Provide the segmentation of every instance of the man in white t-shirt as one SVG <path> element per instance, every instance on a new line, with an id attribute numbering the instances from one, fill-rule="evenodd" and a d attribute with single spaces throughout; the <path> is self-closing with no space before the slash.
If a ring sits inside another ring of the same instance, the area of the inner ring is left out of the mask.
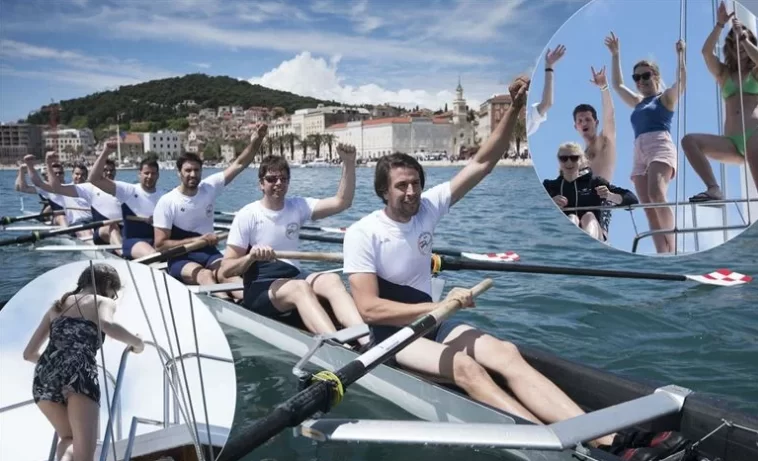
<path id="1" fill-rule="evenodd" d="M 333 333 L 337 329 L 319 300 L 319 296 L 327 300 L 338 321 L 345 327 L 364 323 L 352 299 L 338 275 L 333 273 L 309 273 L 302 271 L 299 261 L 284 260 L 272 260 L 275 251 L 297 251 L 299 246 L 299 232 L 302 225 L 309 220 L 317 220 L 340 213 L 351 206 L 355 190 L 355 171 L 356 153 L 354 147 L 339 145 L 337 151 L 343 165 L 341 181 L 335 196 L 322 199 L 306 197 L 286 197 L 290 181 L 290 168 L 285 158 L 280 156 L 267 156 L 261 162 L 258 175 L 263 198 L 242 208 L 236 215 L 232 223 L 223 260 L 219 273 L 226 279 L 242 275 L 244 290 L 234 294 L 242 298 L 244 306 L 254 312 L 275 319 L 290 320 L 292 311 L 296 310 L 305 327 L 314 333 Z M 360 338 L 359 344 L 368 344 L 368 338 Z"/>
<path id="2" fill-rule="evenodd" d="M 89 182 L 83 182 L 71 184 L 62 184 L 58 181 L 43 182 L 36 173 L 31 175 L 34 185 L 39 188 L 49 193 L 55 194 L 72 199 L 80 199 L 91 211 L 91 216 L 93 221 L 109 220 L 122 218 L 121 203 L 114 197 L 97 188 L 92 182 L 92 173 L 89 173 Z M 93 243 L 97 245 L 121 243 L 121 228 L 117 222 L 106 226 L 101 227 L 93 231 Z M 116 173 L 115 162 L 110 161 L 110 168 L 97 174 L 110 176 L 110 180 L 114 178 Z M 56 155 L 48 153 L 54 164 Z M 81 165 L 80 171 L 86 174 L 86 169 Z"/>
<path id="3" fill-rule="evenodd" d="M 526 103 L 528 80 L 518 78 L 509 88 L 513 103 L 486 142 L 464 168 L 452 180 L 438 185 L 422 193 L 425 183 L 423 168 L 415 159 L 405 154 L 394 154 L 380 158 L 375 170 L 375 191 L 385 204 L 384 208 L 366 216 L 348 228 L 344 240 L 344 273 L 348 275 L 352 294 L 365 321 L 370 325 L 375 342 L 380 342 L 419 317 L 433 311 L 437 305 L 432 300 L 431 260 L 434 228 L 449 209 L 491 172 L 511 141 L 519 113 Z M 445 320 L 435 330 L 404 348 L 394 357 L 399 365 L 415 372 L 451 379 L 471 396 L 487 404 L 535 422 L 555 422 L 582 414 L 582 410 L 551 382 L 528 364 L 513 344 L 497 339 L 456 320 Z M 460 300 L 464 307 L 474 307 L 470 291 L 456 287 L 446 298 Z M 515 398 L 500 388 L 490 376 L 488 370 L 503 376 Z"/>
<path id="4" fill-rule="evenodd" d="M 22 163 L 19 168 L 14 187 L 16 191 L 32 195 L 37 195 L 43 204 L 43 207 L 40 213 L 63 210 L 65 207 L 64 198 L 55 194 L 51 194 L 33 185 L 30 186 L 26 181 L 26 175 L 29 170 L 26 163 Z M 60 165 L 59 165 L 52 173 L 58 175 L 62 181 L 66 173 Z M 65 215 L 59 214 L 50 219 L 55 224 L 62 221 L 65 226 Z M 42 177 L 43 181 L 47 181 L 47 173 L 42 173 Z"/>
<path id="5" fill-rule="evenodd" d="M 153 158 L 143 159 L 139 164 L 137 184 L 120 181 L 116 181 L 106 173 L 108 168 L 113 162 L 108 157 L 107 148 L 100 154 L 92 167 L 91 180 L 92 184 L 120 202 L 121 215 L 123 218 L 121 234 L 122 246 L 122 256 L 127 259 L 137 259 L 155 253 L 154 242 L 154 230 L 152 225 L 153 213 L 156 203 L 163 193 L 155 189 L 160 175 L 158 162 Z"/>
<path id="6" fill-rule="evenodd" d="M 527 136 L 532 136 L 543 122 L 547 120 L 547 112 L 553 104 L 554 96 L 554 66 L 562 57 L 566 50 L 565 45 L 559 45 L 553 50 L 547 49 L 545 60 L 545 78 L 543 91 L 541 101 L 531 104 L 528 110 L 526 120 Z"/>
<path id="7" fill-rule="evenodd" d="M 160 198 L 155 206 L 153 218 L 155 248 L 160 251 L 204 239 L 208 245 L 185 255 L 168 260 L 168 274 L 185 283 L 205 285 L 229 281 L 219 279 L 216 274 L 222 255 L 216 247 L 219 240 L 213 229 L 215 200 L 223 192 L 224 188 L 249 166 L 258 151 L 267 132 L 267 124 L 259 124 L 251 138 L 250 143 L 229 167 L 202 180 L 202 158 L 192 153 L 183 154 L 177 161 L 177 169 L 181 184 Z"/>

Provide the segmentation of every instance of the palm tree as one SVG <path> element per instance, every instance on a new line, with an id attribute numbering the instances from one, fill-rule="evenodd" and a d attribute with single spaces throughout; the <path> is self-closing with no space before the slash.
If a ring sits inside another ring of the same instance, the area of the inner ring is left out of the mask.
<path id="1" fill-rule="evenodd" d="M 288 145 L 289 143 L 290 151 L 290 161 L 294 161 L 294 152 L 296 143 L 300 143 L 300 138 L 297 134 L 293 133 L 288 133 L 286 134 L 287 140 Z"/>
<path id="2" fill-rule="evenodd" d="M 337 137 L 333 134 L 330 133 L 322 135 L 321 134 L 322 142 L 327 145 L 329 150 L 329 154 L 328 157 L 331 162 L 332 159 L 333 145 L 337 139 Z"/>
<path id="3" fill-rule="evenodd" d="M 307 136 L 307 143 L 315 149 L 316 153 L 316 159 L 320 158 L 320 149 L 323 143 L 323 137 L 320 133 L 315 133 Z"/>
<path id="4" fill-rule="evenodd" d="M 303 152 L 302 159 L 305 163 L 307 156 L 307 149 L 309 146 L 309 142 L 307 138 L 306 139 L 300 140 L 298 146 L 303 149 L 302 150 Z"/>
<path id="5" fill-rule="evenodd" d="M 525 121 L 520 115 L 517 119 L 514 129 L 514 133 L 513 138 L 515 142 L 516 146 L 516 152 L 518 156 L 522 150 L 520 148 L 522 143 L 527 141 L 526 128 Z"/>
<path id="6" fill-rule="evenodd" d="M 275 134 L 274 139 L 278 146 L 280 156 L 284 156 L 284 149 L 285 139 L 286 135 L 276 135 Z"/>

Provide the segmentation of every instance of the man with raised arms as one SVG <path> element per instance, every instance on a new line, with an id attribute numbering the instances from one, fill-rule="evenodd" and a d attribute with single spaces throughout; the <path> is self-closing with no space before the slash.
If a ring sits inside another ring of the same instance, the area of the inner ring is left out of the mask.
<path id="1" fill-rule="evenodd" d="M 121 204 L 115 197 L 104 192 L 93 184 L 94 175 L 106 175 L 112 180 L 116 174 L 115 162 L 111 161 L 107 168 L 97 173 L 93 170 L 88 176 L 89 182 L 70 184 L 62 184 L 58 181 L 43 182 L 37 174 L 32 174 L 32 180 L 35 186 L 47 192 L 75 199 L 79 199 L 89 207 L 93 221 L 100 221 L 118 219 L 122 219 Z M 95 230 L 93 234 L 93 241 L 96 245 L 109 244 L 121 244 L 121 227 L 117 222 L 107 226 L 103 226 Z M 49 153 L 48 157 L 55 161 L 55 154 Z"/>
<path id="2" fill-rule="evenodd" d="M 305 273 L 297 260 L 272 260 L 275 251 L 297 251 L 299 244 L 299 230 L 306 221 L 317 220 L 340 213 L 351 206 L 355 191 L 355 169 L 356 155 L 354 147 L 340 144 L 336 148 L 343 165 L 341 179 L 336 196 L 322 199 L 307 197 L 286 197 L 290 181 L 290 169 L 285 157 L 267 156 L 262 160 L 258 175 L 263 198 L 242 208 L 236 215 L 232 223 L 224 256 L 219 273 L 226 279 L 242 275 L 244 288 L 241 296 L 244 306 L 252 311 L 268 317 L 278 319 L 286 317 L 295 309 L 306 326 L 312 333 L 333 333 L 337 329 L 318 299 L 322 296 L 329 302 L 337 320 L 345 327 L 364 323 L 352 299 L 338 275 L 333 273 Z M 365 337 L 358 340 L 361 345 L 367 345 L 369 338 Z M 239 292 L 234 292 L 235 297 L 240 297 Z"/>
<path id="3" fill-rule="evenodd" d="M 405 154 L 394 154 L 380 158 L 375 171 L 375 190 L 386 206 L 360 219 L 347 230 L 344 240 L 344 273 L 348 275 L 351 291 L 357 306 L 365 321 L 370 325 L 375 342 L 380 342 L 419 317 L 428 314 L 438 306 L 432 300 L 431 260 L 434 229 L 443 216 L 474 187 L 491 172 L 511 142 L 518 115 L 525 105 L 529 81 L 519 77 L 510 85 L 512 104 L 487 141 L 465 167 L 450 180 L 423 192 L 425 177 L 423 169 L 416 160 Z M 402 367 L 423 374 L 451 379 L 473 398 L 536 423 L 560 421 L 582 414 L 582 410 L 555 385 L 526 362 L 515 345 L 486 334 L 458 321 L 445 320 L 434 331 L 410 344 L 394 357 Z M 471 291 L 459 288 L 451 291 L 446 298 L 461 300 L 463 307 L 474 307 Z M 488 370 L 500 375 L 505 379 L 513 396 L 499 387 L 489 375 Z M 610 445 L 612 438 L 601 441 Z"/>
<path id="4" fill-rule="evenodd" d="M 139 165 L 137 184 L 114 180 L 106 172 L 110 165 L 116 164 L 108 158 L 107 149 L 103 149 L 92 167 L 91 181 L 94 186 L 112 196 L 121 203 L 120 210 L 123 218 L 121 239 L 122 243 L 122 256 L 127 259 L 137 259 L 155 253 L 154 243 L 153 214 L 155 206 L 162 194 L 155 189 L 160 175 L 158 162 L 153 158 L 148 158 L 141 161 Z"/>
<path id="5" fill-rule="evenodd" d="M 38 196 L 43 204 L 42 213 L 53 211 L 59 211 L 65 208 L 64 198 L 55 194 L 51 194 L 35 186 L 30 186 L 26 181 L 26 175 L 28 171 L 28 167 L 26 163 L 20 164 L 14 187 L 17 192 L 19 192 Z M 65 226 L 65 216 L 60 214 L 51 218 L 54 224 L 63 221 Z M 61 179 L 65 175 L 63 168 L 59 164 L 54 173 L 60 175 Z M 42 179 L 47 182 L 47 173 L 42 172 Z"/>
<path id="6" fill-rule="evenodd" d="M 217 272 L 223 256 L 216 247 L 218 240 L 213 228 L 215 200 L 232 181 L 249 166 L 260 148 L 267 131 L 267 124 L 257 125 L 248 145 L 229 167 L 202 180 L 202 159 L 194 154 L 184 154 L 176 162 L 181 184 L 160 198 L 155 208 L 153 220 L 156 249 L 161 250 L 187 244 L 202 239 L 207 242 L 207 246 L 168 261 L 168 271 L 170 275 L 187 284 L 205 285 L 231 281 L 219 278 Z"/>
<path id="7" fill-rule="evenodd" d="M 527 136 L 532 136 L 543 122 L 547 120 L 547 112 L 553 106 L 554 92 L 554 65 L 561 59 L 565 53 L 566 49 L 565 45 L 559 45 L 553 50 L 547 49 L 545 60 L 545 81 L 541 101 L 532 104 L 528 109 L 526 125 Z"/>

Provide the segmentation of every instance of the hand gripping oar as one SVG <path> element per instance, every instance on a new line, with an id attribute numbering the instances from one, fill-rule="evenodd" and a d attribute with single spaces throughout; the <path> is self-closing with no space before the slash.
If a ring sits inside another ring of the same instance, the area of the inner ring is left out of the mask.
<path id="1" fill-rule="evenodd" d="M 34 215 L 26 215 L 13 217 L 7 216 L 0 217 L 0 225 L 8 225 L 17 222 L 27 221 L 32 220 L 36 220 L 41 218 L 50 216 L 55 215 L 63 214 L 65 212 L 62 210 L 56 210 L 58 211 L 53 211 L 41 213 Z"/>
<path id="2" fill-rule="evenodd" d="M 257 420 L 249 426 L 240 428 L 236 435 L 228 440 L 217 461 L 237 461 L 288 427 L 295 427 L 316 412 L 328 413 L 331 407 L 340 403 L 347 387 L 369 373 L 372 369 L 386 361 L 412 342 L 426 334 L 437 326 L 439 322 L 448 317 L 462 307 L 458 300 L 446 300 L 439 303 L 437 308 L 428 314 L 424 315 L 334 372 L 323 370 L 312 377 L 307 387 L 276 407 L 273 411 L 266 416 Z M 476 297 L 491 287 L 493 283 L 491 279 L 485 279 L 471 289 L 472 296 Z"/>
<path id="3" fill-rule="evenodd" d="M 734 286 L 751 282 L 753 277 L 725 269 L 717 270 L 704 275 L 686 275 L 663 273 L 626 271 L 571 267 L 528 265 L 521 264 L 511 265 L 481 261 L 471 261 L 440 257 L 440 271 L 472 270 L 481 270 L 488 271 L 534 273 L 539 274 L 570 275 L 657 280 L 680 281 L 694 281 L 704 284 L 723 286 Z"/>
<path id="4" fill-rule="evenodd" d="M 209 246 L 208 242 L 198 236 L 198 240 L 185 244 L 173 247 L 133 260 L 134 263 L 150 264 L 167 260 L 168 259 L 184 255 L 190 252 Z M 225 239 L 228 235 L 228 233 L 221 233 L 216 234 L 219 241 Z"/>
<path id="5" fill-rule="evenodd" d="M 98 221 L 49 231 L 36 231 L 28 235 L 5 239 L 0 240 L 0 246 L 5 246 L 9 245 L 35 242 L 50 237 L 52 237 L 74 233 L 79 231 L 92 229 L 120 222 L 123 220 L 121 219 L 113 219 L 111 220 Z"/>

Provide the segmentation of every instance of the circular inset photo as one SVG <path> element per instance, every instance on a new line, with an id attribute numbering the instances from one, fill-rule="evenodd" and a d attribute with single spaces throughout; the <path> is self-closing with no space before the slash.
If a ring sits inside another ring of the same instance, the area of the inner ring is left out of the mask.
<path id="1" fill-rule="evenodd" d="M 180 282 L 146 266 L 117 260 L 77 261 L 48 271 L 21 288 L 0 310 L 0 431 L 4 443 L 0 444 L 0 459 L 31 461 L 47 459 L 115 459 L 166 459 L 187 459 L 203 452 L 202 459 L 215 459 L 226 442 L 233 421 L 236 404 L 236 375 L 230 346 L 222 329 L 208 308 Z"/>
<path id="2" fill-rule="evenodd" d="M 710 1 L 630 2 L 619 0 L 594 0 L 577 12 L 553 36 L 534 71 L 528 100 L 527 135 L 535 169 L 555 210 L 595 240 L 629 252 L 651 255 L 674 255 L 699 252 L 717 246 L 737 236 L 758 219 L 758 45 L 755 15 L 739 3 Z"/>

